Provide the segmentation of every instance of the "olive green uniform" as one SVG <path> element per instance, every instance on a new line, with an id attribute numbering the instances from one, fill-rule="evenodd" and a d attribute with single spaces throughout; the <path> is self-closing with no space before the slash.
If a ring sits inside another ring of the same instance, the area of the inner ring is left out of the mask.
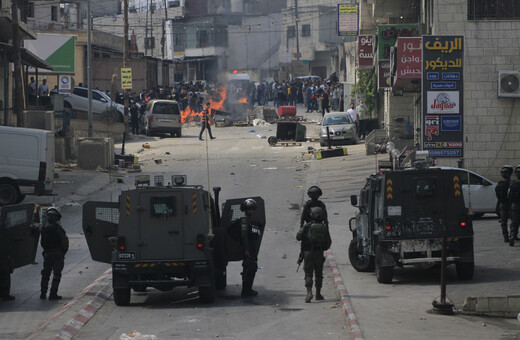
<path id="1" fill-rule="evenodd" d="M 315 285 L 316 289 L 321 289 L 322 285 L 323 277 L 323 268 L 325 260 L 324 254 L 324 250 L 320 249 L 312 249 L 311 243 L 307 238 L 308 233 L 311 223 L 306 223 L 298 232 L 296 238 L 297 240 L 302 242 L 302 249 L 304 253 L 304 261 L 305 283 L 306 287 L 313 287 L 313 275 L 315 278 Z"/>

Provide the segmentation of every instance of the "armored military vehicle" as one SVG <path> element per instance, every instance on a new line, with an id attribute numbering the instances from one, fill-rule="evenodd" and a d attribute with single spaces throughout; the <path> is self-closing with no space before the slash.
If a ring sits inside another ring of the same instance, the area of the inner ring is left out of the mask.
<path id="1" fill-rule="evenodd" d="M 226 269 L 228 262 L 242 260 L 243 254 L 240 237 L 237 237 L 236 222 L 244 214 L 240 210 L 240 205 L 246 198 L 227 200 L 224 204 L 221 216 L 218 199 L 220 188 L 215 187 L 213 196 L 200 185 L 186 185 L 186 176 L 172 176 L 172 185 L 162 185 L 162 180 L 156 180 L 150 185 L 140 185 L 145 182 L 149 184 L 150 180 L 137 179 L 135 189 L 121 192 L 118 202 L 86 202 L 83 206 L 83 229 L 91 255 L 93 260 L 112 264 L 114 301 L 118 305 L 129 305 L 131 298 L 131 289 L 138 292 L 145 292 L 148 286 L 166 292 L 178 286 L 198 287 L 201 302 L 213 302 L 215 298 L 215 289 L 223 289 L 226 285 Z M 265 214 L 264 201 L 259 197 L 251 197 L 259 204 L 252 221 L 263 231 L 265 226 Z"/>
<path id="2" fill-rule="evenodd" d="M 359 205 L 356 195 L 351 197 L 351 204 L 359 208 L 359 213 L 348 222 L 353 238 L 349 247 L 349 258 L 352 265 L 358 272 L 366 272 L 375 270 L 377 279 L 380 283 L 391 283 L 393 278 L 394 267 L 417 264 L 429 264 L 441 262 L 442 236 L 447 236 L 447 264 L 454 263 L 458 277 L 462 279 L 471 279 L 474 271 L 473 236 L 472 223 L 465 208 L 459 176 L 461 172 L 439 169 L 412 169 L 379 172 L 370 176 L 360 194 Z"/>

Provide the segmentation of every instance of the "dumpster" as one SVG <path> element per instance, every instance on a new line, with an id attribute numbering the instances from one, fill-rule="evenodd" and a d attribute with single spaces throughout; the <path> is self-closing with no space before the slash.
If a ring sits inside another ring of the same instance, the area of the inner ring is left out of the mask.
<path id="1" fill-rule="evenodd" d="M 298 142 L 305 141 L 306 139 L 306 127 L 298 122 L 277 122 L 277 128 L 276 139 L 283 141 L 290 140 Z"/>

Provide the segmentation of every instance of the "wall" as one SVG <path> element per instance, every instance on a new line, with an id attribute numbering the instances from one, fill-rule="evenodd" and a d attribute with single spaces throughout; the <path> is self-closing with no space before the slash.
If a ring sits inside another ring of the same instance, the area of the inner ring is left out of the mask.
<path id="1" fill-rule="evenodd" d="M 517 165 L 520 161 L 520 98 L 497 98 L 498 80 L 498 70 L 520 70 L 520 21 L 490 20 L 471 21 L 467 20 L 467 0 L 437 0 L 434 6 L 433 34 L 456 35 L 465 35 L 465 65 L 464 78 L 465 96 L 464 103 L 465 107 L 464 130 L 467 141 L 465 147 L 465 166 L 493 179 L 498 179 L 500 167 L 505 164 Z M 453 165 L 455 160 L 445 162 Z"/>

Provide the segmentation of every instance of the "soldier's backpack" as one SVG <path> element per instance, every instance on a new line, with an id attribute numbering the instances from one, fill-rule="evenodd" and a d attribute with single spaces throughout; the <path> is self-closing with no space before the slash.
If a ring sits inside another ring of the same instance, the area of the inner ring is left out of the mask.
<path id="1" fill-rule="evenodd" d="M 520 203 L 520 182 L 518 181 L 516 181 L 512 183 L 510 187 L 510 197 L 512 201 L 516 203 Z"/>
<path id="2" fill-rule="evenodd" d="M 322 250 L 324 251 L 330 248 L 331 244 L 331 240 L 329 232 L 327 226 L 323 223 L 312 223 L 309 228 L 308 235 L 307 233 L 307 238 L 311 244 L 313 250 L 314 249 Z"/>
<path id="3" fill-rule="evenodd" d="M 503 180 L 499 182 L 495 188 L 495 191 L 497 199 L 502 202 L 507 201 L 509 185 L 509 182 L 505 180 Z"/>

